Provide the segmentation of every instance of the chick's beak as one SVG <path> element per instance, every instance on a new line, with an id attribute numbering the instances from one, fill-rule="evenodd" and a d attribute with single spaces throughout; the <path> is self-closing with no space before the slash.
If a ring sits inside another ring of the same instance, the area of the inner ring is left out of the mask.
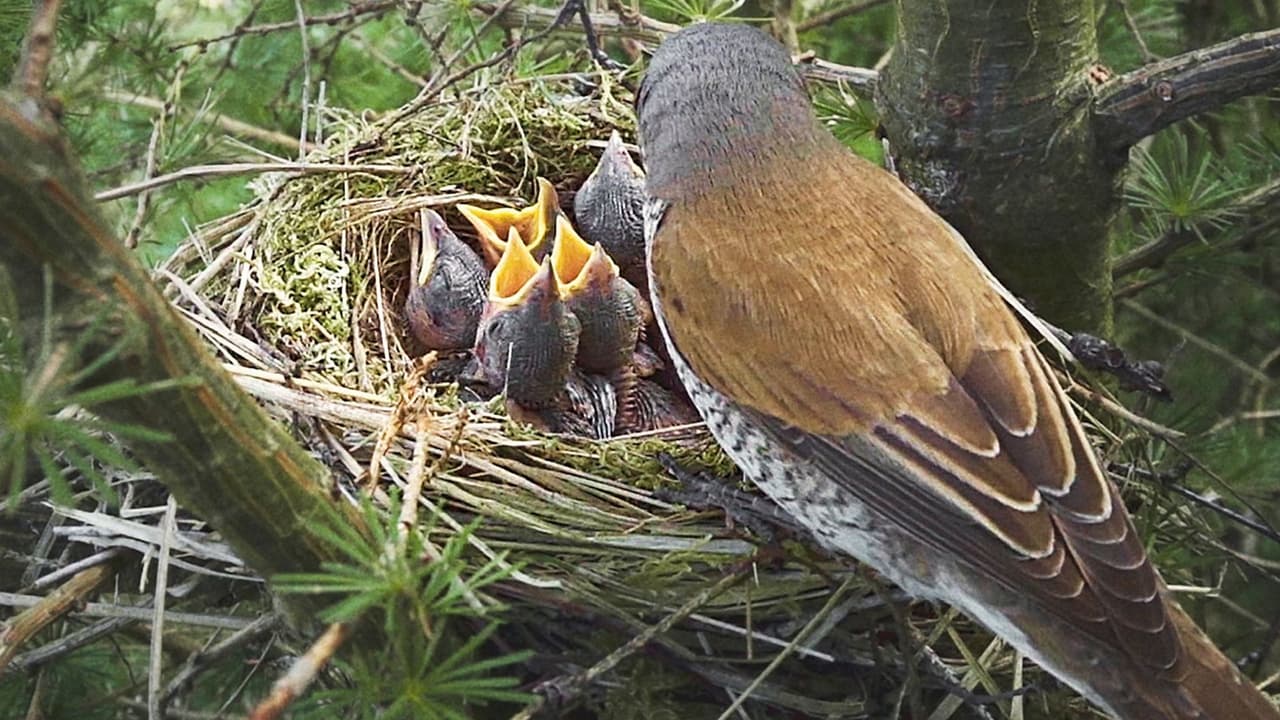
<path id="1" fill-rule="evenodd" d="M 645 173 L 633 160 L 631 155 L 626 148 L 619 132 L 614 129 L 593 175 L 602 172 L 610 175 L 626 177 L 643 178 Z"/>
<path id="2" fill-rule="evenodd" d="M 511 229 L 517 229 L 531 253 L 539 256 L 545 253 L 544 241 L 550 234 L 552 224 L 560 212 L 558 195 L 551 183 L 540 176 L 536 181 L 539 189 L 537 202 L 522 209 L 504 208 L 487 209 L 465 204 L 457 205 L 459 212 L 470 221 L 480 238 L 486 256 L 492 264 L 499 261 L 506 247 L 506 237 Z"/>
<path id="3" fill-rule="evenodd" d="M 416 280 L 418 285 L 426 285 L 429 278 L 435 266 L 436 259 L 440 251 L 440 245 L 443 234 L 449 231 L 442 218 L 432 210 L 423 210 L 420 214 L 420 239 L 418 265 Z"/>
<path id="4" fill-rule="evenodd" d="M 508 234 L 502 254 L 490 278 L 488 297 L 491 303 L 500 306 L 513 306 L 521 303 L 529 294 L 533 279 L 539 270 L 539 265 L 523 241 L 519 232 L 513 227 L 508 229 Z"/>
<path id="5" fill-rule="evenodd" d="M 567 219 L 562 216 L 557 219 L 554 247 L 552 253 L 552 263 L 563 297 L 567 298 L 586 288 L 601 282 L 607 283 L 619 275 L 618 267 L 599 243 L 592 247 L 578 234 Z"/>

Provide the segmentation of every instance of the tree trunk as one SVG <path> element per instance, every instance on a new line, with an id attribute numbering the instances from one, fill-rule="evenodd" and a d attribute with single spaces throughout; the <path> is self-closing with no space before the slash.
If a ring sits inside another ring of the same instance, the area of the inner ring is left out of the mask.
<path id="1" fill-rule="evenodd" d="M 1045 318 L 1070 331 L 1109 332 L 1111 317 L 1110 223 L 1118 208 L 1118 179 L 1124 161 L 1096 143 L 1090 113 L 1093 85 L 1089 74 L 1097 58 L 1093 1 L 1041 0 L 1034 2 L 955 0 L 901 0 L 896 47 L 878 85 L 881 118 L 902 179 L 963 234 L 999 278 Z"/>
<path id="2" fill-rule="evenodd" d="M 86 382 L 93 384 L 131 378 L 140 383 L 186 378 L 191 383 L 94 408 L 106 419 L 145 426 L 172 434 L 168 442 L 132 442 L 130 447 L 183 505 L 210 523 L 254 570 L 266 577 L 285 571 L 315 570 L 323 561 L 337 559 L 334 551 L 313 531 L 318 525 L 359 521 L 357 514 L 328 495 L 329 473 L 238 387 L 152 283 L 147 271 L 110 231 L 101 219 L 59 129 L 41 114 L 34 100 L 6 95 L 0 99 L 0 234 L 0 260 L 12 280 L 27 347 L 38 346 L 45 311 L 45 272 L 52 277 L 52 321 L 55 343 L 72 340 L 96 320 L 102 326 L 81 362 L 93 360 L 105 348 L 122 340 L 124 349 Z M 311 613 L 327 600 L 300 595 L 289 602 L 293 609 Z"/>

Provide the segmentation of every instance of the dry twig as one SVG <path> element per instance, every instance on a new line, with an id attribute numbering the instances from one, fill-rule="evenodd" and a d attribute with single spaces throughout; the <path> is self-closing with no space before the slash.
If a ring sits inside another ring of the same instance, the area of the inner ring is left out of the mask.
<path id="1" fill-rule="evenodd" d="M 333 623 L 325 631 L 273 686 L 271 694 L 254 708 L 249 720 L 274 720 L 280 717 L 295 700 L 302 695 L 349 636 L 353 627 L 346 623 Z"/>
<path id="2" fill-rule="evenodd" d="M 51 623 L 77 608 L 104 582 L 116 573 L 117 565 L 113 557 L 99 564 L 83 570 L 31 607 L 12 618 L 0 627 L 0 674 L 4 671 L 22 644 Z"/>

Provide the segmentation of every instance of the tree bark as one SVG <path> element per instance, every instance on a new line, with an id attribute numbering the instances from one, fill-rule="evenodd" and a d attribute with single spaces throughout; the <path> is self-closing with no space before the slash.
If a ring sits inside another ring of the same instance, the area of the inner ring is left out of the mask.
<path id="1" fill-rule="evenodd" d="M 128 378 L 141 383 L 187 378 L 191 383 L 94 408 L 108 420 L 142 425 L 170 433 L 172 441 L 131 443 L 130 447 L 184 506 L 210 523 L 254 570 L 268 578 L 282 571 L 316 570 L 322 561 L 337 559 L 335 552 L 313 529 L 334 522 L 360 522 L 357 515 L 326 492 L 330 474 L 234 383 L 151 281 L 147 271 L 104 224 L 59 129 L 41 111 L 36 100 L 7 93 L 0 100 L 0 234 L 0 262 L 8 272 L 18 302 L 20 329 L 30 347 L 38 346 L 45 312 L 45 273 L 52 277 L 52 319 L 55 343 L 74 338 L 96 320 L 99 325 L 83 362 L 120 340 L 125 348 L 86 382 L 93 384 Z M 328 602 L 320 597 L 298 596 L 288 601 L 291 610 L 310 613 Z"/>
<path id="2" fill-rule="evenodd" d="M 1093 0 L 1039 0 L 1033 3 L 962 0 L 901 0 L 896 47 L 879 81 L 878 100 L 884 128 L 903 180 L 961 232 L 998 277 L 1046 319 L 1069 330 L 1108 334 L 1111 320 L 1111 280 L 1108 229 L 1118 207 L 1119 164 L 1101 155 L 1090 118 L 1092 86 L 1089 74 L 1097 59 L 1096 10 Z"/>

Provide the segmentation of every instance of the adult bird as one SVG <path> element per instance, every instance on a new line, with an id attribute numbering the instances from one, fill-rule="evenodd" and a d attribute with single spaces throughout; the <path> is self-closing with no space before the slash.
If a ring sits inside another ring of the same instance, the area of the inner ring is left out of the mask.
<path id="1" fill-rule="evenodd" d="M 757 485 L 829 547 L 860 559 L 915 595 L 949 602 L 994 631 L 1098 705 L 1126 720 L 1276 720 L 1280 713 L 1195 626 L 1169 595 L 1047 363 L 961 237 L 893 176 L 848 152 L 816 119 L 787 52 L 765 34 L 744 26 L 701 23 L 669 37 L 653 57 L 638 98 L 640 141 L 647 172 L 645 230 L 656 315 L 682 380 L 717 440 Z"/>

